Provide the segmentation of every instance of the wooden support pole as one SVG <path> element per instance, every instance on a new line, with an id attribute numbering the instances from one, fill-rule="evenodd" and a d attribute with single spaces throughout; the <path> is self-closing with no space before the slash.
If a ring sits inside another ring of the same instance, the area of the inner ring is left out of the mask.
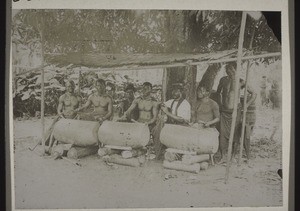
<path id="1" fill-rule="evenodd" d="M 238 166 L 240 166 L 242 156 L 243 152 L 244 138 L 245 132 L 245 128 L 246 116 L 247 108 L 246 103 L 247 105 L 247 92 L 248 80 L 249 68 L 250 64 L 248 60 L 246 72 L 246 81 L 244 93 L 243 106 L 243 113 L 242 126 L 242 130 L 240 140 L 240 146 L 238 160 Z"/>
<path id="2" fill-rule="evenodd" d="M 41 77 L 41 120 L 42 130 L 41 128 L 42 141 L 43 153 L 44 155 L 46 151 L 45 146 L 45 138 L 44 134 L 45 130 L 45 122 L 44 118 L 45 108 L 45 95 L 44 78 L 44 68 L 42 68 Z M 44 67 L 44 31 L 43 27 L 44 27 L 42 24 L 42 27 L 40 31 L 41 41 L 41 53 L 42 67 Z M 41 23 L 43 24 L 45 23 Z"/>
<path id="3" fill-rule="evenodd" d="M 167 84 L 167 68 L 164 68 L 163 71 L 162 87 L 162 102 L 165 102 L 166 100 Z"/>
<path id="4" fill-rule="evenodd" d="M 81 94 L 81 87 L 80 83 L 81 79 L 81 71 L 79 71 L 78 82 L 78 95 L 80 98 Z"/>
<path id="5" fill-rule="evenodd" d="M 237 60 L 237 69 L 235 75 L 235 82 L 234 101 L 234 107 L 232 116 L 231 129 L 230 133 L 228 149 L 227 156 L 227 161 L 225 177 L 225 183 L 229 182 L 228 181 L 229 171 L 231 163 L 232 150 L 233 140 L 235 129 L 237 114 L 237 109 L 238 103 L 239 97 L 238 99 L 239 94 L 240 82 L 239 83 L 241 68 L 242 54 L 243 48 L 244 36 L 247 14 L 246 12 L 242 12 L 242 16 L 241 25 L 239 36 Z"/>
<path id="6" fill-rule="evenodd" d="M 243 104 L 243 111 L 242 126 L 242 130 L 240 140 L 240 146 L 238 160 L 238 166 L 240 166 L 243 152 L 244 139 L 245 133 L 246 113 L 247 115 L 247 96 L 248 82 L 250 67 L 250 62 L 248 59 L 247 64 L 246 74 L 245 83 L 244 97 Z M 253 42 L 255 31 L 255 26 L 252 32 L 251 40 L 250 41 L 249 48 L 251 51 Z"/>

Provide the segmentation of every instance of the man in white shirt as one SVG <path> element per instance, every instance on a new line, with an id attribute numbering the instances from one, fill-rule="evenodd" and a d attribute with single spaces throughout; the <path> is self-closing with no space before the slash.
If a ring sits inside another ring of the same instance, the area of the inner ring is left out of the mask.
<path id="1" fill-rule="evenodd" d="M 171 99 L 164 103 L 161 108 L 163 112 L 167 115 L 169 120 L 168 122 L 174 124 L 180 124 L 185 125 L 189 123 L 191 118 L 191 106 L 189 102 L 184 98 L 183 91 L 183 85 L 179 83 L 175 84 L 173 84 L 173 92 L 172 90 L 173 99 Z"/>

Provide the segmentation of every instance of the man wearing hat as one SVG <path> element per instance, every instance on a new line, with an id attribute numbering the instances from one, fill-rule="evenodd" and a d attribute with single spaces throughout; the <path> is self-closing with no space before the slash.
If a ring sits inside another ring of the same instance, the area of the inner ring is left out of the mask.
<path id="1" fill-rule="evenodd" d="M 180 124 L 185 125 L 189 123 L 191 118 L 191 106 L 189 102 L 184 98 L 183 91 L 183 84 L 179 83 L 175 83 L 177 84 L 173 84 L 172 89 L 173 87 L 172 93 L 173 99 L 168 100 L 167 102 L 163 103 L 161 108 L 164 113 L 168 116 L 168 122 L 174 124 Z"/>

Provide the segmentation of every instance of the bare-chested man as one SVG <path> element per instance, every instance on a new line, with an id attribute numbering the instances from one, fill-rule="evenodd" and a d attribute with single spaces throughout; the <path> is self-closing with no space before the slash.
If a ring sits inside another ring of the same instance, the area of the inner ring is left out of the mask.
<path id="1" fill-rule="evenodd" d="M 88 118 L 84 118 L 87 120 L 98 121 L 101 123 L 106 120 L 110 118 L 112 116 L 113 108 L 112 100 L 110 96 L 105 93 L 105 89 L 106 85 L 105 86 L 105 81 L 101 79 L 99 79 L 95 81 L 95 87 L 98 91 L 90 95 L 86 103 L 81 107 L 76 110 L 79 111 L 86 109 L 92 105 L 94 106 L 94 110 L 89 115 L 88 113 Z"/>
<path id="2" fill-rule="evenodd" d="M 79 106 L 80 101 L 80 97 L 79 97 L 74 94 L 75 84 L 72 80 L 70 80 L 66 82 L 66 93 L 61 96 L 60 96 L 58 105 L 57 110 L 58 115 L 68 119 L 73 119 L 77 116 L 77 112 L 75 111 Z"/>
<path id="3" fill-rule="evenodd" d="M 194 123 L 194 127 L 198 125 L 198 128 L 202 128 L 202 127 L 206 128 L 210 127 L 214 127 L 216 123 L 220 121 L 220 116 L 219 107 L 217 103 L 213 100 L 209 98 L 210 92 L 207 87 L 203 86 L 199 86 L 197 89 L 197 99 L 196 110 L 193 115 L 192 118 L 192 122 Z"/>
<path id="4" fill-rule="evenodd" d="M 74 91 L 75 89 L 75 85 L 74 81 L 70 80 L 69 80 L 65 83 L 66 93 L 60 96 L 58 105 L 57 110 L 58 115 L 53 121 L 51 125 L 47 131 L 45 135 L 45 140 L 47 144 L 48 142 L 51 134 L 53 130 L 53 128 L 56 122 L 61 118 L 71 119 L 75 119 L 77 116 L 77 112 L 76 110 L 79 106 L 81 101 L 80 97 L 75 95 Z"/>
<path id="5" fill-rule="evenodd" d="M 221 159 L 220 163 L 225 162 L 225 156 L 227 153 L 227 149 L 230 132 L 231 128 L 232 116 L 234 105 L 235 80 L 236 63 L 235 62 L 231 63 L 228 63 L 226 67 L 226 72 L 228 76 L 221 78 L 217 89 L 217 93 L 221 95 L 221 105 L 220 128 L 220 145 Z M 239 103 L 237 114 L 237 118 L 235 131 L 234 136 L 234 147 L 239 141 L 240 135 L 238 129 L 240 128 L 241 116 L 241 106 Z M 251 94 L 251 97 L 247 103 L 247 107 L 255 100 L 256 96 L 250 87 L 247 87 L 248 92 Z M 240 80 L 240 87 L 245 86 L 244 82 Z M 235 146 L 232 151 L 235 152 Z"/>
<path id="6" fill-rule="evenodd" d="M 139 98 L 134 99 L 131 105 L 121 118 L 118 120 L 123 121 L 127 120 L 131 113 L 135 108 L 138 108 L 139 118 L 138 116 L 137 122 L 145 123 L 147 125 L 151 128 L 153 128 L 155 121 L 156 123 L 158 112 L 158 108 L 159 104 L 153 99 L 151 95 L 152 85 L 150 82 L 145 82 L 143 85 L 142 92 L 142 96 L 138 97 Z"/>

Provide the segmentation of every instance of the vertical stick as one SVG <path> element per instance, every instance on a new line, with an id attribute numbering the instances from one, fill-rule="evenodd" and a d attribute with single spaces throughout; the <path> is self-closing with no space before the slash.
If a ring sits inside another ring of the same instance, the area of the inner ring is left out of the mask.
<path id="1" fill-rule="evenodd" d="M 245 132 L 245 124 L 246 120 L 247 106 L 246 107 L 247 101 L 247 95 L 248 81 L 249 75 L 250 63 L 248 59 L 246 72 L 246 76 L 245 80 L 246 80 L 244 93 L 243 110 L 242 128 L 241 136 L 240 141 L 240 145 L 238 161 L 238 166 L 240 166 L 241 162 L 242 155 L 243 151 L 244 140 Z M 252 47 L 255 31 L 255 27 L 254 27 L 251 38 L 249 46 L 250 51 L 252 48 Z"/>
<path id="2" fill-rule="evenodd" d="M 44 155 L 46 150 L 45 147 L 45 139 L 44 135 L 45 127 L 44 113 L 45 107 L 45 97 L 44 80 L 44 37 L 43 30 L 44 32 L 43 25 L 45 23 L 42 23 L 42 27 L 40 31 L 41 41 L 41 58 L 42 62 L 41 79 L 41 119 L 42 131 L 41 130 L 42 137 L 42 141 L 43 153 Z"/>
<path id="3" fill-rule="evenodd" d="M 80 98 L 81 94 L 81 88 L 80 84 L 81 78 L 81 71 L 79 71 L 78 84 L 78 95 Z"/>
<path id="4" fill-rule="evenodd" d="M 245 131 L 246 114 L 247 110 L 247 105 L 246 107 L 247 101 L 247 90 L 248 82 L 249 68 L 250 64 L 249 59 L 247 63 L 246 76 L 246 81 L 244 93 L 243 108 L 243 113 L 242 126 L 242 130 L 240 140 L 240 146 L 238 160 L 238 166 L 240 166 L 243 150 L 244 139 Z"/>
<path id="5" fill-rule="evenodd" d="M 239 36 L 239 41 L 237 59 L 237 68 L 235 76 L 235 83 L 234 102 L 234 107 L 232 117 L 231 128 L 229 140 L 228 150 L 227 157 L 227 161 L 225 179 L 225 183 L 227 183 L 228 182 L 229 170 L 231 162 L 232 150 L 233 139 L 235 130 L 235 128 L 237 113 L 238 100 L 240 83 L 239 81 L 240 77 L 241 65 L 242 54 L 243 48 L 244 36 L 246 21 L 246 12 L 243 12 L 242 15 L 241 26 Z"/>
<path id="6" fill-rule="evenodd" d="M 162 102 L 165 102 L 166 100 L 167 85 L 167 68 L 164 68 L 163 70 L 163 74 L 162 89 Z"/>

